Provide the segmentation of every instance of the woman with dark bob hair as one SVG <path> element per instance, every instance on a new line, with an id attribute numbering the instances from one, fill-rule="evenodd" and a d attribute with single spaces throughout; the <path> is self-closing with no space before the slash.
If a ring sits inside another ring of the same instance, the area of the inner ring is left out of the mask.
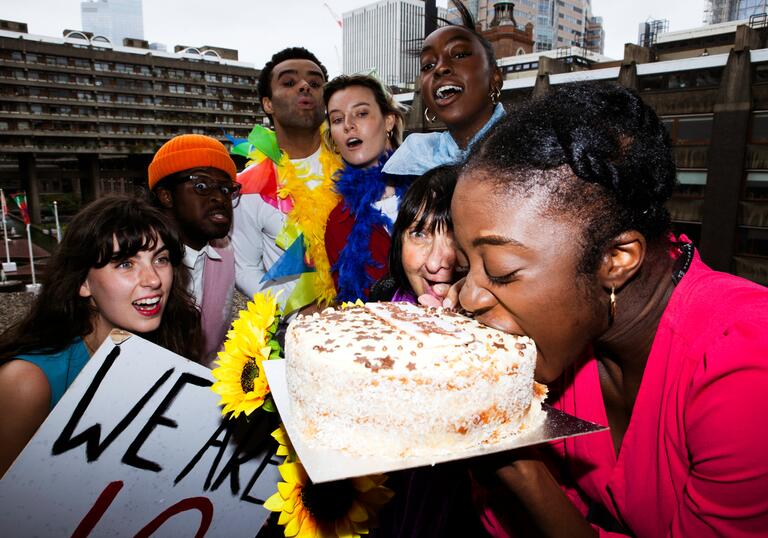
<path id="1" fill-rule="evenodd" d="M 200 353 L 200 315 L 186 289 L 187 274 L 183 264 L 183 246 L 176 232 L 159 211 L 141 199 L 123 196 L 107 196 L 91 203 L 79 212 L 69 225 L 63 239 L 47 265 L 41 291 L 27 316 L 0 336 L 0 406 L 4 411 L 0 424 L 0 477 L 4 473 L 111 330 L 117 328 L 133 332 L 186 358 L 197 361 Z"/>
<path id="2" fill-rule="evenodd" d="M 421 297 L 422 302 L 429 302 L 425 296 L 433 297 L 435 303 L 441 301 L 447 287 L 454 282 L 455 251 L 453 243 L 452 222 L 450 212 L 450 203 L 459 168 L 455 166 L 442 166 L 431 170 L 416 180 L 410 187 L 404 197 L 393 230 L 392 246 L 389 253 L 389 264 L 394 294 L 392 300 L 416 303 Z"/>
<path id="3" fill-rule="evenodd" d="M 458 297 L 462 307 L 488 326 L 533 338 L 537 345 L 536 380 L 550 386 L 550 404 L 572 415 L 610 426 L 610 431 L 553 442 L 535 454 L 512 452 L 481 460 L 474 477 L 486 488 L 476 499 L 484 507 L 483 522 L 493 535 L 579 536 L 626 535 L 641 537 L 678 536 L 755 536 L 768 534 L 768 431 L 764 426 L 768 408 L 768 288 L 708 268 L 688 239 L 672 237 L 666 203 L 674 188 L 676 172 L 666 131 L 654 112 L 633 93 L 614 84 L 571 84 L 560 86 L 515 112 L 483 140 L 460 174 L 451 205 L 459 264 L 469 270 Z M 452 292 L 445 305 L 456 299 Z"/>

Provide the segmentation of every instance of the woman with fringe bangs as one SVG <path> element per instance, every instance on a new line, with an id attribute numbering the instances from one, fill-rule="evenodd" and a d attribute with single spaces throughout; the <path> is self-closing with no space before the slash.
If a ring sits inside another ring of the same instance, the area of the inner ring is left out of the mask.
<path id="1" fill-rule="evenodd" d="M 27 316 L 0 336 L 0 406 L 4 411 L 0 426 L 0 477 L 4 473 L 112 329 L 123 329 L 134 333 L 191 360 L 198 361 L 200 350 L 200 315 L 186 289 L 186 270 L 182 264 L 183 246 L 176 232 L 160 212 L 141 199 L 122 196 L 108 196 L 89 204 L 69 224 L 62 242 L 48 263 L 41 291 Z"/>

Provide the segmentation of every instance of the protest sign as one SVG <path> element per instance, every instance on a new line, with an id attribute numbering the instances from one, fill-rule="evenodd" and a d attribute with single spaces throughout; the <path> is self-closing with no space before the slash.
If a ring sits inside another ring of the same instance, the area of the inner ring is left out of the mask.
<path id="1" fill-rule="evenodd" d="M 279 476 L 274 441 L 270 435 L 279 422 L 276 414 L 257 413 L 248 420 L 232 421 L 222 418 L 217 403 L 219 397 L 209 390 L 213 380 L 210 371 L 132 334 L 119 344 L 114 330 L 88 363 L 0 482 L 0 536 L 228 536 L 255 536 L 270 513 L 261 505 L 275 491 Z"/>

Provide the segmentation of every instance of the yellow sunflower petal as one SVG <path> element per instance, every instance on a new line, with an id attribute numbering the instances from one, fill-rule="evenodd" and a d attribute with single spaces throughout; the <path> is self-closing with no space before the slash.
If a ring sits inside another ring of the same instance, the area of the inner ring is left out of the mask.
<path id="1" fill-rule="evenodd" d="M 284 500 L 283 510 L 292 514 L 295 510 L 297 505 L 298 495 L 291 495 Z"/>
<path id="2" fill-rule="evenodd" d="M 284 499 L 283 498 L 278 491 L 267 499 L 264 504 L 264 508 L 273 512 L 281 511 L 283 506 Z M 278 490 L 280 485 L 282 483 L 278 483 Z"/>
<path id="3" fill-rule="evenodd" d="M 360 503 L 356 501 L 353 501 L 351 506 L 346 516 L 353 522 L 361 523 L 367 521 L 369 517 L 367 509 Z"/>
<path id="4" fill-rule="evenodd" d="M 285 535 L 290 538 L 296 536 L 300 530 L 300 526 L 301 522 L 299 517 L 293 517 L 287 524 L 284 531 Z"/>
<path id="5" fill-rule="evenodd" d="M 341 517 L 336 522 L 335 529 L 336 535 L 340 538 L 355 538 L 355 533 L 353 533 L 351 522 L 345 517 Z"/>
<path id="6" fill-rule="evenodd" d="M 302 538 L 316 538 L 319 536 L 317 523 L 315 519 L 309 515 L 302 521 L 300 532 L 299 535 Z"/>
<path id="7" fill-rule="evenodd" d="M 279 466 L 278 469 L 281 475 L 286 482 L 303 485 L 307 481 L 307 477 L 302 465 L 298 462 L 294 462 L 292 463 L 285 463 Z"/>
<path id="8" fill-rule="evenodd" d="M 288 512 L 284 511 L 280 513 L 280 515 L 278 519 L 278 525 L 284 526 L 290 521 L 295 518 L 295 514 Z"/>
<path id="9" fill-rule="evenodd" d="M 370 476 L 364 476 L 362 477 L 356 477 L 351 479 L 354 488 L 358 491 L 362 492 L 366 492 L 378 485 Z"/>
<path id="10" fill-rule="evenodd" d="M 278 482 L 277 487 L 278 491 L 283 499 L 288 499 L 296 487 L 296 485 L 294 484 L 282 482 Z"/>
<path id="11" fill-rule="evenodd" d="M 369 504 L 380 506 L 389 501 L 394 495 L 394 491 L 382 486 L 378 486 L 360 495 L 359 499 L 367 504 Z"/>

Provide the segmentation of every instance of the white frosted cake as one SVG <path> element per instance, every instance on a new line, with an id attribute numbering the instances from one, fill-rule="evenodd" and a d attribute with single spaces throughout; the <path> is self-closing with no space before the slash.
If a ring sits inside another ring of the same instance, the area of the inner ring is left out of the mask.
<path id="1" fill-rule="evenodd" d="M 452 453 L 478 445 L 492 444 L 539 426 L 545 417 L 540 405 L 546 394 L 546 387 L 533 381 L 537 347 L 531 339 L 507 334 L 482 325 L 474 320 L 442 309 L 427 309 L 406 303 L 369 303 L 341 310 L 328 309 L 310 316 L 300 316 L 289 325 L 285 341 L 287 382 L 293 416 L 305 443 L 311 447 L 340 449 L 354 454 L 398 457 Z"/>

